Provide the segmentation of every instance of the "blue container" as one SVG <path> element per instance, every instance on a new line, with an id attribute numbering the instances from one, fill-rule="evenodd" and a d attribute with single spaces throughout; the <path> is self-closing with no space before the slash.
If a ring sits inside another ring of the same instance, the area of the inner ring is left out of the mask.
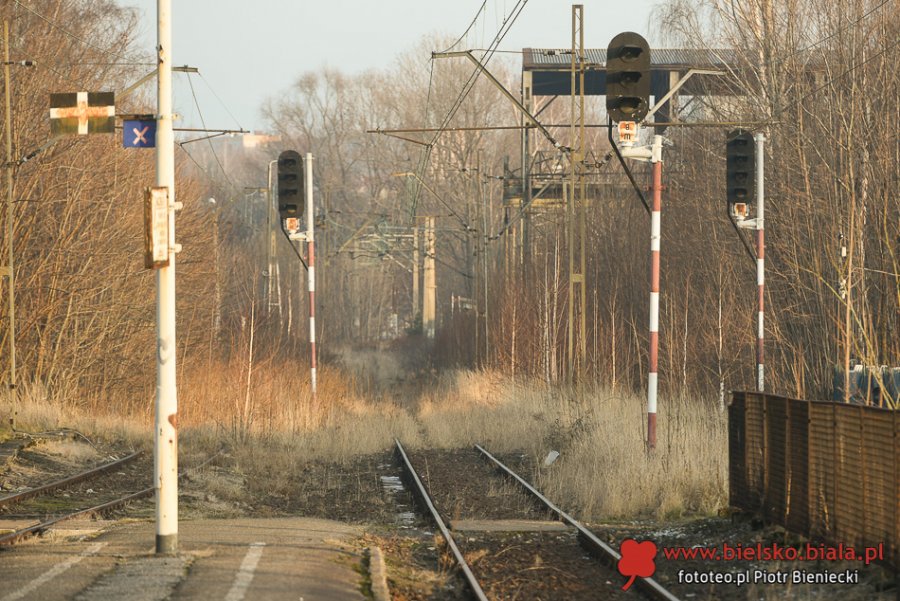
<path id="1" fill-rule="evenodd" d="M 892 403 L 894 408 L 900 408 L 900 368 L 894 367 L 883 367 L 884 395 L 885 406 L 891 406 Z"/>

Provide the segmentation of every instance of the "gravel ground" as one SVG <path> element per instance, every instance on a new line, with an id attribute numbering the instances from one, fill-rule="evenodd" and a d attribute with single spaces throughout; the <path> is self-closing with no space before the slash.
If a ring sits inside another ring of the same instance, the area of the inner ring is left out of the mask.
<path id="1" fill-rule="evenodd" d="M 504 478 L 474 449 L 457 449 L 453 450 L 424 450 L 409 453 L 411 461 L 431 495 L 442 516 L 449 520 L 470 519 L 520 519 L 543 520 L 554 519 L 549 514 L 539 509 L 531 498 L 523 494 L 519 488 Z M 518 465 L 512 469 L 521 469 L 523 459 L 519 456 L 497 458 L 505 462 L 510 461 Z"/>
<path id="2" fill-rule="evenodd" d="M 367 534 L 358 541 L 360 548 L 377 544 L 384 552 L 394 601 L 457 601 L 468 597 L 440 540 L 429 523 L 415 513 L 411 497 L 400 481 L 400 471 L 390 452 L 338 464 L 319 462 L 297 463 L 292 470 L 260 469 L 244 474 L 227 455 L 200 469 L 190 470 L 180 486 L 182 519 L 209 517 L 269 517 L 294 515 L 325 518 L 366 525 Z M 464 533 L 458 533 L 459 546 L 481 576 L 490 599 L 561 600 L 639 598 L 634 592 L 620 593 L 625 578 L 588 557 L 569 533 Z M 657 556 L 655 578 L 684 600 L 767 601 L 776 599 L 837 601 L 890 600 L 897 598 L 894 576 L 875 566 L 861 569 L 859 585 L 705 585 L 678 583 L 679 571 L 787 570 L 801 568 L 811 571 L 857 569 L 859 564 L 822 562 L 799 565 L 751 562 L 674 561 Z M 471 449 L 414 451 L 410 455 L 445 516 L 450 519 L 549 519 L 546 515 Z M 591 529 L 617 549 L 624 539 L 653 540 L 660 548 L 764 543 L 795 544 L 801 542 L 774 528 L 755 528 L 749 520 L 709 518 L 674 523 L 642 522 L 591 525 Z M 0 474 L 3 493 L 60 477 L 124 454 L 126 449 L 75 447 L 75 453 L 59 455 L 59 446 L 36 444 L 24 450 Z M 94 481 L 7 511 L 18 515 L 51 513 L 56 507 L 85 497 L 96 503 L 135 490 L 148 482 L 152 466 L 149 456 L 101 481 Z M 151 519 L 153 515 L 153 500 L 137 502 L 113 515 Z M 533 472 L 523 455 L 507 455 L 499 458 L 528 479 Z M 586 582 L 577 576 L 586 571 L 591 574 Z"/>
<path id="3" fill-rule="evenodd" d="M 491 533 L 466 531 L 454 533 L 459 546 L 489 598 L 528 601 L 548 601 L 552 599 L 579 601 L 634 598 L 620 590 L 622 579 L 618 573 L 594 560 L 581 548 L 573 532 L 539 532 Z M 444 516 L 452 520 L 490 520 L 494 519 L 551 520 L 552 516 L 537 507 L 533 499 L 505 478 L 473 449 L 458 449 L 449 451 L 429 450 L 410 453 L 410 458 L 432 495 L 435 504 Z M 513 469 L 528 477 L 530 471 L 521 456 L 497 457 Z"/>

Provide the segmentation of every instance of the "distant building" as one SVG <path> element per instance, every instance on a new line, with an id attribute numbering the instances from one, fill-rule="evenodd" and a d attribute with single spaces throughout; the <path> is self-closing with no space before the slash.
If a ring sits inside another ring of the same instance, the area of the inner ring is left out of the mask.
<path id="1" fill-rule="evenodd" d="M 239 136 L 244 149 L 248 149 L 264 147 L 281 141 L 281 137 L 277 135 L 250 133 Z"/>
<path id="2" fill-rule="evenodd" d="M 245 134 L 229 134 L 182 146 L 210 178 L 217 179 L 224 176 L 223 171 L 229 175 L 233 181 L 243 181 L 245 174 L 252 185 L 264 185 L 265 167 L 269 160 L 276 158 L 280 150 L 281 136 L 263 133 L 247 133 Z M 259 177 L 260 168 L 263 175 Z"/>

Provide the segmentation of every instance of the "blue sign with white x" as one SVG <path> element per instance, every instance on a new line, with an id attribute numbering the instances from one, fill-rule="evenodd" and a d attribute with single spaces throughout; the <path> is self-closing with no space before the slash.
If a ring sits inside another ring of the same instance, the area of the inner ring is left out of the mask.
<path id="1" fill-rule="evenodd" d="M 123 120 L 123 148 L 155 148 L 157 123 L 156 120 Z"/>

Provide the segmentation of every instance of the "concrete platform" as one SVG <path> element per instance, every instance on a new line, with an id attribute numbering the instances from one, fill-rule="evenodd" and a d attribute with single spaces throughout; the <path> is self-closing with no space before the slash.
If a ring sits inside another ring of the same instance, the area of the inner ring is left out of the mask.
<path id="1" fill-rule="evenodd" d="M 0 601 L 104 601 L 221 600 L 360 601 L 366 599 L 360 591 L 362 556 L 347 546 L 349 540 L 361 534 L 360 529 L 337 522 L 305 518 L 183 521 L 179 528 L 179 556 L 164 558 L 154 555 L 155 534 L 153 522 L 114 523 L 73 522 L 67 530 L 81 535 L 75 538 L 52 533 L 43 538 L 11 547 L 0 548 Z"/>

